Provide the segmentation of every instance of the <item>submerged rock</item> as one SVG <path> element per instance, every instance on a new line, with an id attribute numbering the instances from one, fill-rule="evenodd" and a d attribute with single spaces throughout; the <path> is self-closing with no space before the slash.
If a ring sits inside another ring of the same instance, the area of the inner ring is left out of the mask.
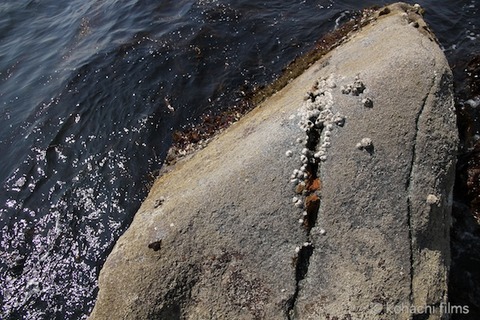
<path id="1" fill-rule="evenodd" d="M 450 70 L 443 54 L 418 13 L 420 9 L 404 4 L 396 4 L 380 11 L 377 18 L 235 124 L 211 141 L 208 146 L 174 165 L 158 179 L 129 228 L 117 243 L 101 271 L 98 298 L 90 319 L 410 319 L 413 312 L 425 319 L 440 319 L 447 300 L 450 212 L 457 141 Z M 341 93 L 353 83 L 362 83 L 361 89 L 352 94 Z M 370 98 L 375 108 L 365 108 L 362 101 Z M 315 92 L 305 95 L 313 85 Z"/>

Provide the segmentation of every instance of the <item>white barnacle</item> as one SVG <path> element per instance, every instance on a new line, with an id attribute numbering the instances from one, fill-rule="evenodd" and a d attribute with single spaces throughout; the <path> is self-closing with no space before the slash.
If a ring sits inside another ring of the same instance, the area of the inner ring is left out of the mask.
<path id="1" fill-rule="evenodd" d="M 335 124 L 337 124 L 339 126 L 343 126 L 345 122 L 345 118 L 342 116 L 337 116 L 337 118 L 336 116 L 334 120 Z"/>
<path id="2" fill-rule="evenodd" d="M 356 148 L 361 150 L 362 148 L 363 150 L 363 147 L 361 143 L 360 142 L 356 144 Z"/>
<path id="3" fill-rule="evenodd" d="M 295 204 L 295 207 L 300 208 L 304 207 L 303 206 L 303 201 L 299 199 Z"/>
<path id="4" fill-rule="evenodd" d="M 318 128 L 323 128 L 324 126 L 324 122 L 320 117 L 316 119 L 315 122 L 315 126 Z"/>
<path id="5" fill-rule="evenodd" d="M 315 100 L 316 108 L 321 111 L 324 107 L 326 103 L 325 92 L 322 92 L 320 95 L 315 98 Z"/>
<path id="6" fill-rule="evenodd" d="M 303 211 L 302 214 L 303 216 L 307 216 L 308 215 L 307 211 Z"/>
<path id="7" fill-rule="evenodd" d="M 304 171 L 299 171 L 296 176 L 298 179 L 303 179 L 305 175 Z"/>
<path id="8" fill-rule="evenodd" d="M 428 205 L 438 204 L 439 200 L 440 199 L 436 196 L 432 194 L 429 194 L 427 197 L 426 201 Z"/>
<path id="9" fill-rule="evenodd" d="M 300 159 L 302 163 L 308 163 L 308 157 L 304 155 L 301 155 Z"/>
<path id="10" fill-rule="evenodd" d="M 327 160 L 327 156 L 324 155 L 320 157 L 320 161 L 326 161 Z"/>
<path id="11" fill-rule="evenodd" d="M 299 199 L 297 197 L 293 197 L 292 200 L 293 203 L 296 203 Z"/>
<path id="12" fill-rule="evenodd" d="M 308 118 L 317 118 L 319 116 L 320 112 L 318 109 L 313 109 L 315 110 L 309 111 L 308 115 L 307 113 Z"/>
<path id="13" fill-rule="evenodd" d="M 325 151 L 321 150 L 317 152 L 317 154 L 316 152 L 314 156 L 319 159 L 323 156 L 325 156 Z"/>
<path id="14" fill-rule="evenodd" d="M 330 111 L 325 115 L 324 119 L 327 123 L 325 127 L 328 129 L 326 130 L 331 130 L 333 128 L 333 124 L 332 126 L 331 123 L 333 119 L 333 115 Z M 328 126 L 331 125 L 331 127 Z"/>
<path id="15" fill-rule="evenodd" d="M 332 77 L 331 76 L 327 78 L 326 82 L 326 86 L 331 89 L 336 88 L 336 85 Z"/>
<path id="16" fill-rule="evenodd" d="M 299 180 L 295 178 L 293 178 L 289 181 L 294 184 L 298 184 L 298 182 Z"/>
<path id="17" fill-rule="evenodd" d="M 320 235 L 325 235 L 326 233 L 326 232 L 323 228 L 319 230 Z"/>
<path id="18" fill-rule="evenodd" d="M 304 242 L 303 247 L 308 247 L 312 245 L 310 242 Z"/>
<path id="19" fill-rule="evenodd" d="M 308 148 L 303 148 L 302 150 L 302 154 L 308 156 L 308 155 L 310 152 Z"/>
<path id="20" fill-rule="evenodd" d="M 304 220 L 302 219 L 300 219 L 298 220 L 299 224 L 303 224 L 304 222 Z"/>
<path id="21" fill-rule="evenodd" d="M 325 125 L 326 112 L 324 109 L 323 111 L 321 111 L 316 121 L 319 123 L 321 122 L 321 123 Z"/>
<path id="22" fill-rule="evenodd" d="M 295 249 L 295 252 L 298 253 L 300 252 L 300 247 L 297 246 Z"/>
<path id="23" fill-rule="evenodd" d="M 310 101 L 307 101 L 305 108 L 310 111 L 310 110 L 314 110 L 315 109 L 315 105 L 312 101 L 308 100 Z M 308 113 L 307 114 L 308 116 Z"/>
<path id="24" fill-rule="evenodd" d="M 360 143 L 361 143 L 362 147 L 365 148 L 371 147 L 373 144 L 371 139 L 369 138 L 363 138 Z"/>
<path id="25" fill-rule="evenodd" d="M 365 107 L 370 108 L 374 107 L 373 106 L 373 101 L 369 98 L 364 98 L 363 100 L 362 98 L 362 103 Z"/>
<path id="26" fill-rule="evenodd" d="M 294 153 L 290 150 L 287 150 L 285 154 L 286 154 L 287 157 L 291 157 L 293 154 Z"/>

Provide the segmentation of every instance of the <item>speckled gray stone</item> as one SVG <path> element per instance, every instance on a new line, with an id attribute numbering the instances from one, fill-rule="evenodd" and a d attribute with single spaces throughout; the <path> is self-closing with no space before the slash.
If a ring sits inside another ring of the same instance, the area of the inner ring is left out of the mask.
<path id="1" fill-rule="evenodd" d="M 217 137 L 205 148 L 171 168 L 158 179 L 129 228 L 116 244 L 100 273 L 98 298 L 90 319 L 332 319 L 410 319 L 410 314 L 400 307 L 436 305 L 446 302 L 449 259 L 449 234 L 451 201 L 457 140 L 452 94 L 451 73 L 444 55 L 414 8 L 398 3 L 368 26 L 312 66 L 283 89 Z M 304 218 L 303 210 L 292 205 L 293 197 L 304 198 L 295 192 L 295 184 L 290 182 L 293 170 L 300 169 L 305 132 L 301 130 L 294 115 L 301 110 L 306 92 L 319 80 L 331 76 L 335 84 L 329 84 L 333 99 L 332 113 L 345 116 L 342 126 L 329 127 L 327 157 L 319 164 L 318 175 L 321 181 L 320 207 L 315 227 L 308 231 L 298 222 Z M 356 82 L 361 81 L 365 88 L 358 95 L 342 94 L 342 89 Z M 366 136 L 373 142 L 370 149 L 355 147 Z M 365 108 L 361 100 L 368 96 L 375 107 Z M 299 271 L 296 265 L 301 258 L 308 268 Z M 433 314 L 425 319 L 440 319 L 441 315 Z M 297 257 L 301 252 L 308 252 L 310 257 Z M 288 149 L 296 156 L 285 156 Z"/>

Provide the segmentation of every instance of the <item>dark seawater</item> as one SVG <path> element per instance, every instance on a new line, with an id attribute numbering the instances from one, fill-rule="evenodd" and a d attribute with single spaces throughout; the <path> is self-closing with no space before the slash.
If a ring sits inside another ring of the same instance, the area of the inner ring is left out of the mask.
<path id="1" fill-rule="evenodd" d="M 160 169 L 172 139 L 172 132 L 197 121 L 203 113 L 223 110 L 240 102 L 244 92 L 272 81 L 291 60 L 312 48 L 322 35 L 350 17 L 357 9 L 390 1 L 321 0 L 309 1 L 197 0 L 156 1 L 140 0 L 105 1 L 85 0 L 2 0 L 0 4 L 0 319 L 85 319 L 93 306 L 97 291 L 97 277 L 104 260 L 118 238 L 126 229 L 147 193 L 154 172 Z M 436 33 L 452 65 L 459 66 L 480 50 L 480 15 L 477 0 L 417 1 L 427 9 L 426 19 Z"/>

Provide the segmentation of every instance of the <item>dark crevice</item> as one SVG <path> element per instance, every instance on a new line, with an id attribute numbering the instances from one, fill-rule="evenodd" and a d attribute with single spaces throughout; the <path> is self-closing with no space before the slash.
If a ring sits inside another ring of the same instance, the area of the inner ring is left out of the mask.
<path id="1" fill-rule="evenodd" d="M 300 288 L 299 283 L 305 278 L 307 274 L 311 255 L 313 254 L 314 249 L 312 245 L 308 246 L 303 246 L 298 253 L 298 255 L 295 260 L 296 268 L 295 272 L 296 284 L 295 291 L 293 295 L 287 302 L 287 319 L 290 320 L 294 319 L 294 310 L 297 298 L 299 294 Z"/>
<path id="2" fill-rule="evenodd" d="M 310 234 L 312 229 L 316 224 L 320 205 L 320 199 L 316 192 L 318 187 L 313 187 L 316 182 L 319 183 L 319 178 L 317 174 L 319 167 L 318 161 L 316 161 L 307 163 L 306 171 L 305 188 L 303 192 L 305 196 L 305 209 L 306 215 L 304 219 L 303 225 L 306 231 L 307 241 L 299 250 L 297 256 L 294 260 L 295 268 L 295 281 L 296 279 L 295 291 L 293 295 L 287 302 L 287 310 L 286 315 L 288 320 L 294 319 L 294 311 L 300 288 L 300 282 L 305 279 L 307 275 L 311 257 L 314 251 L 314 248 L 311 244 L 311 238 Z M 320 143 L 323 126 L 321 127 L 312 127 L 306 132 L 307 134 L 306 148 L 313 154 Z"/>
<path id="3" fill-rule="evenodd" d="M 320 138 L 321 130 L 320 130 L 313 128 L 308 131 L 308 139 L 306 143 L 306 149 L 307 147 L 310 151 L 315 152 L 315 148 L 316 148 L 320 140 Z M 315 174 L 316 176 L 316 170 L 313 169 L 316 169 L 311 167 L 317 167 L 318 169 L 318 164 L 314 164 L 310 163 L 307 169 L 311 174 Z M 315 119 L 311 122 L 315 123 Z"/>
<path id="4" fill-rule="evenodd" d="M 314 190 L 310 189 L 310 187 L 318 178 L 317 174 L 319 166 L 318 162 L 313 163 L 308 163 L 306 170 L 307 176 L 305 183 L 306 183 L 306 187 L 305 194 L 306 198 L 305 203 L 305 211 L 308 213 L 304 220 L 304 227 L 306 228 L 308 240 L 310 240 L 310 233 L 311 229 L 315 226 L 317 219 L 318 215 L 319 203 L 319 199 Z M 313 155 L 318 144 L 320 143 L 321 129 L 312 128 L 307 132 L 308 138 L 306 146 L 310 151 Z"/>
<path id="5" fill-rule="evenodd" d="M 412 217 L 411 198 L 410 200 L 411 189 L 411 182 L 413 178 L 414 164 L 417 156 L 416 152 L 416 145 L 417 137 L 419 129 L 419 122 L 422 114 L 423 114 L 427 100 L 430 95 L 435 83 L 435 77 L 432 81 L 430 88 L 427 94 L 423 99 L 422 104 L 418 113 L 415 120 L 415 130 L 413 140 L 412 151 L 412 155 L 410 163 L 409 171 L 405 189 L 407 192 L 407 214 L 408 234 L 410 249 L 410 298 L 409 298 L 411 305 L 413 302 L 413 296 L 414 266 L 414 243 L 412 226 L 413 224 Z"/>
<path id="6" fill-rule="evenodd" d="M 309 260 L 311 256 L 313 253 L 313 246 L 305 246 L 300 249 L 300 251 L 298 254 L 296 270 L 296 279 L 297 283 L 305 278 L 308 272 Z"/>

